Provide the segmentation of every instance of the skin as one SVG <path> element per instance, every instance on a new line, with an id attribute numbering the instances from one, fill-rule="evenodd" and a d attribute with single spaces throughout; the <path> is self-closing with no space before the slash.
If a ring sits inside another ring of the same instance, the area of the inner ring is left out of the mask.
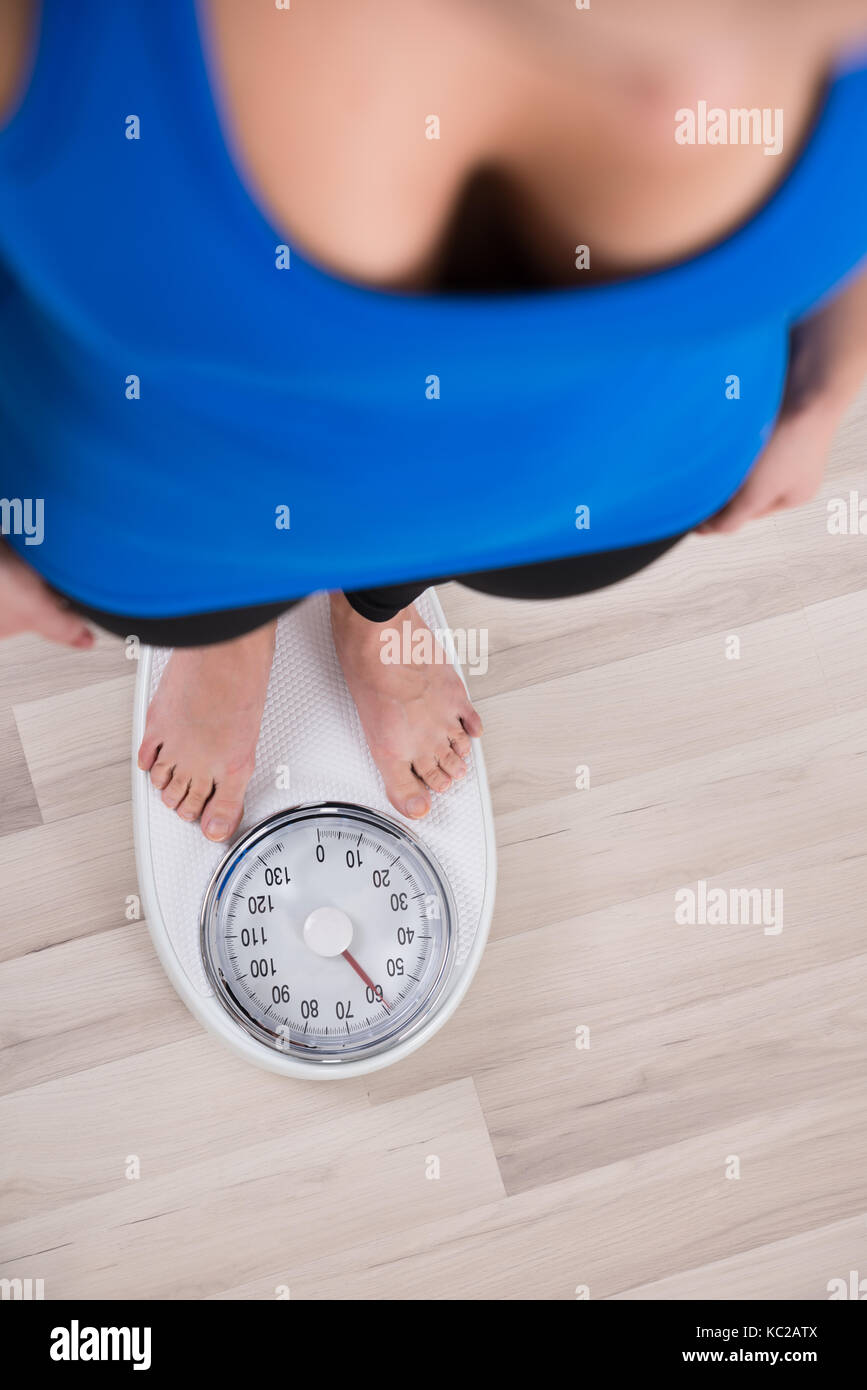
<path id="1" fill-rule="evenodd" d="M 513 190 L 516 226 L 544 284 L 571 283 L 576 228 L 593 249 L 594 278 L 634 275 L 696 254 L 733 230 L 767 199 L 810 129 L 835 56 L 846 45 L 867 40 L 866 0 L 731 0 L 724 6 L 699 6 L 690 0 L 594 0 L 582 14 L 564 0 L 397 0 L 296 0 L 289 15 L 268 6 L 241 6 L 234 0 L 204 2 L 212 83 L 219 87 L 224 128 L 249 191 L 289 241 L 337 276 L 387 289 L 429 290 L 448 225 L 467 179 L 480 164 L 495 165 Z M 242 814 L 273 652 L 274 628 L 272 624 L 235 642 L 173 654 L 149 713 L 140 759 L 168 805 L 217 841 L 232 837 Z M 432 797 L 457 781 L 481 723 L 451 667 L 393 667 L 380 662 L 379 631 L 334 594 L 331 626 L 345 676 L 393 806 L 413 818 L 426 814 Z M 834 431 L 867 371 L 867 279 L 863 278 L 796 332 L 789 385 L 776 430 L 737 496 L 699 530 L 722 533 L 813 497 L 820 484 Z M 682 147 L 672 140 L 672 112 L 702 96 L 721 106 L 783 107 L 787 153 L 769 160 L 757 146 Z M 0 554 L 0 636 L 28 630 L 70 645 L 85 645 L 87 630 L 21 561 Z M 0 0 L 0 113 L 9 108 L 22 80 L 32 13 L 29 0 Z M 419 158 L 418 129 L 430 111 L 440 115 L 444 138 Z M 392 621 L 421 623 L 412 607 Z"/>

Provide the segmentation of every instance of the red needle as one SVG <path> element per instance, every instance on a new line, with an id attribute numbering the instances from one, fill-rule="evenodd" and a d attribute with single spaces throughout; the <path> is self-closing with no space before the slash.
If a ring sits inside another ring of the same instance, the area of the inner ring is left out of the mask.
<path id="1" fill-rule="evenodd" d="M 342 954 L 347 961 L 370 989 L 377 995 L 377 988 L 370 979 L 367 974 L 350 953 L 347 949 Z M 388 1012 L 390 1012 L 390 1008 L 382 996 L 380 991 L 379 999 Z"/>

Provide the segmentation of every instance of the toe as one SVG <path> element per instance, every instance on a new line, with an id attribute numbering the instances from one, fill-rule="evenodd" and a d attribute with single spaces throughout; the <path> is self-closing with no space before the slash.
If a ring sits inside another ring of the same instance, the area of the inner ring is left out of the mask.
<path id="1" fill-rule="evenodd" d="M 169 809 L 175 809 L 186 796 L 192 779 L 189 774 L 176 769 L 170 781 L 162 793 L 162 801 Z"/>
<path id="2" fill-rule="evenodd" d="M 430 797 L 426 788 L 407 763 L 394 760 L 379 763 L 388 799 L 397 811 L 411 819 L 419 819 L 427 815 L 430 809 Z"/>
<path id="3" fill-rule="evenodd" d="M 471 743 L 470 738 L 461 727 L 460 732 L 453 734 L 450 740 L 451 746 L 455 753 L 462 759 L 469 757 L 471 752 Z"/>
<path id="4" fill-rule="evenodd" d="M 141 744 L 138 753 L 138 766 L 141 770 L 148 771 L 151 769 L 161 746 L 159 740 L 152 736 L 146 735 Z"/>
<path id="5" fill-rule="evenodd" d="M 213 796 L 207 804 L 202 819 L 202 830 L 207 838 L 216 842 L 221 842 L 230 838 L 238 827 L 243 811 L 243 798 L 247 780 L 227 777 L 222 782 L 217 782 Z"/>
<path id="6" fill-rule="evenodd" d="M 179 817 L 184 821 L 191 822 L 198 820 L 213 789 L 213 781 L 200 778 L 193 778 L 186 796 L 177 808 Z"/>
<path id="7" fill-rule="evenodd" d="M 415 770 L 427 786 L 434 792 L 441 793 L 445 791 L 451 783 L 451 777 L 439 764 L 432 760 L 416 763 Z"/>
<path id="8" fill-rule="evenodd" d="M 449 777 L 455 780 L 460 780 L 466 776 L 466 767 L 462 759 L 452 748 L 448 747 L 440 751 L 438 755 L 438 762 L 443 771 L 447 773 Z"/>
<path id="9" fill-rule="evenodd" d="M 151 768 L 150 775 L 152 783 L 156 789 L 162 791 L 170 783 L 174 770 L 174 764 L 167 760 L 158 760 Z"/>
<path id="10" fill-rule="evenodd" d="M 469 704 L 461 711 L 461 721 L 467 734 L 474 738 L 480 737 L 483 731 L 483 727 L 481 719 L 473 707 Z"/>

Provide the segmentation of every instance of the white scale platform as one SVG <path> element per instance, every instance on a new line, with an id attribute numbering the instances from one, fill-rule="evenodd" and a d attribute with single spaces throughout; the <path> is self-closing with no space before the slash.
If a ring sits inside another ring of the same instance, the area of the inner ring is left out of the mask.
<path id="1" fill-rule="evenodd" d="M 381 1053 L 328 1066 L 276 1051 L 251 1036 L 230 1016 L 211 988 L 203 963 L 200 916 L 205 891 L 228 846 L 208 843 L 197 824 L 188 826 L 163 804 L 159 793 L 136 764 L 147 707 L 171 652 L 161 649 L 143 648 L 137 677 L 133 739 L 133 810 L 138 878 L 145 915 L 158 954 L 175 989 L 198 1020 L 251 1062 L 288 1075 L 328 1080 L 368 1072 L 397 1062 L 423 1044 L 450 1017 L 468 989 L 489 933 L 496 879 L 496 856 L 490 798 L 480 744 L 475 740 L 467 776 L 442 796 L 433 795 L 431 813 L 421 821 L 404 820 L 388 802 L 335 654 L 331 636 L 327 594 L 315 594 L 289 611 L 279 620 L 275 655 L 253 777 L 247 792 L 244 819 L 235 839 L 272 814 L 300 805 L 339 801 L 370 808 L 406 826 L 430 851 L 447 877 L 457 912 L 456 954 L 448 983 L 432 1015 L 417 1032 Z M 446 622 L 436 592 L 431 588 L 416 601 L 420 614 L 433 630 L 446 631 Z M 289 769 L 288 790 L 276 786 L 279 768 Z"/>

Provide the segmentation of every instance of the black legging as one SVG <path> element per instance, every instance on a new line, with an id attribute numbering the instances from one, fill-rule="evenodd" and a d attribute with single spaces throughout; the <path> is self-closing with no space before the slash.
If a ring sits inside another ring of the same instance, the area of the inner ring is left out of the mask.
<path id="1" fill-rule="evenodd" d="M 345 593 L 348 601 L 357 612 L 374 623 L 387 622 L 416 599 L 428 586 L 454 581 L 490 595 L 521 599 L 555 599 L 590 592 L 631 576 L 673 547 L 686 533 L 639 546 L 575 556 L 533 564 L 467 574 L 454 575 Z M 258 628 L 301 601 L 299 597 L 269 604 L 166 618 L 121 617 L 70 600 L 74 608 L 90 621 L 119 636 L 135 635 L 147 645 L 170 647 L 196 647 L 230 640 Z"/>

